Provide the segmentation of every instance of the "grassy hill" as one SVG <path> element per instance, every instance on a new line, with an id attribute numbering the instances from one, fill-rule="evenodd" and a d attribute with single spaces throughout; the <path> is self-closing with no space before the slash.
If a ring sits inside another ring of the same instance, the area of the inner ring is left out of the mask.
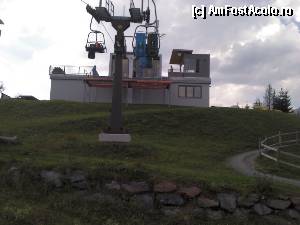
<path id="1" fill-rule="evenodd" d="M 257 186 L 257 181 L 253 178 L 249 178 L 239 175 L 226 165 L 226 159 L 238 153 L 256 149 L 260 137 L 271 135 L 280 131 L 291 131 L 300 129 L 300 121 L 299 117 L 276 112 L 263 112 L 223 108 L 213 108 L 203 109 L 184 107 L 150 106 L 129 106 L 125 108 L 125 126 L 133 136 L 133 142 L 128 145 L 117 146 L 99 143 L 97 138 L 100 130 L 106 128 L 109 114 L 109 105 L 97 104 L 87 104 L 60 102 L 38 102 L 13 100 L 15 101 L 0 101 L 0 135 L 17 135 L 22 143 L 18 145 L 0 145 L 0 166 L 3 171 L 13 164 L 34 169 L 57 168 L 57 169 L 76 168 L 94 173 L 100 173 L 104 177 L 111 177 L 123 179 L 145 179 L 154 180 L 167 178 L 178 182 L 200 184 L 204 189 L 211 190 L 229 189 L 244 192 L 254 190 Z M 20 205 L 28 205 L 28 199 L 32 199 L 31 195 L 27 199 L 23 189 L 12 193 L 4 184 L 0 183 L 3 186 L 0 201 L 4 202 L 0 207 L 10 207 L 10 202 L 16 208 Z M 69 217 L 76 216 L 76 210 L 67 211 L 56 217 L 69 222 Z M 300 193 L 297 188 L 288 188 L 284 185 L 276 185 L 276 189 Z M 37 201 L 42 209 L 49 210 L 48 202 L 53 200 Z M 22 192 L 22 198 L 17 203 L 15 201 L 18 192 Z M 78 219 L 78 224 L 84 224 Z M 8 197 L 7 192 L 13 197 Z M 32 188 L 29 184 L 27 188 Z M 70 224 L 66 222 L 62 224 Z"/>

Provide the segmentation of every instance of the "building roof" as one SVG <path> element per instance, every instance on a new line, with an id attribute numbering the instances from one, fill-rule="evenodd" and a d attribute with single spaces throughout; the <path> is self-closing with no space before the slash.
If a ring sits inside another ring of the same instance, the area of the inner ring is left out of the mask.
<path id="1" fill-rule="evenodd" d="M 193 52 L 193 50 L 177 49 L 173 49 L 170 61 L 170 64 L 175 64 L 180 65 L 184 64 L 183 59 L 184 61 L 184 54 L 192 54 Z"/>

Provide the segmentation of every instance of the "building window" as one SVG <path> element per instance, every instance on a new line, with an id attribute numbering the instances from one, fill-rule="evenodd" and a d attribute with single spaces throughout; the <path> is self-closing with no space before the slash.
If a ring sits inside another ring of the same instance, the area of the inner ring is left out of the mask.
<path id="1" fill-rule="evenodd" d="M 185 98 L 186 96 L 186 90 L 185 86 L 179 86 L 178 89 L 178 96 L 182 98 Z"/>
<path id="2" fill-rule="evenodd" d="M 178 96 L 181 98 L 202 98 L 202 87 L 200 86 L 178 86 Z"/>
<path id="3" fill-rule="evenodd" d="M 194 87 L 194 97 L 197 98 L 202 98 L 202 87 L 198 86 L 199 87 Z"/>
<path id="4" fill-rule="evenodd" d="M 187 86 L 186 89 L 186 97 L 189 98 L 193 98 L 194 96 L 194 87 L 191 87 Z"/>

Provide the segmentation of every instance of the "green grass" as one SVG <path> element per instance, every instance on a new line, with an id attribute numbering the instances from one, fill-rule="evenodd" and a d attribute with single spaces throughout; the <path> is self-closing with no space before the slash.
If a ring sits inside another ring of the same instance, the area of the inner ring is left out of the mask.
<path id="1" fill-rule="evenodd" d="M 90 104 L 70 103 L 58 101 L 50 102 L 14 101 L 0 101 L 0 135 L 17 135 L 22 143 L 18 145 L 0 145 L 0 167 L 4 172 L 12 165 L 33 168 L 36 172 L 44 168 L 63 170 L 67 168 L 79 168 L 104 179 L 152 180 L 169 179 L 179 182 L 198 184 L 209 191 L 228 189 L 244 192 L 254 191 L 257 184 L 255 179 L 242 176 L 227 166 L 226 159 L 236 154 L 256 149 L 260 137 L 271 135 L 278 132 L 300 130 L 300 119 L 294 116 L 276 112 L 264 112 L 223 108 L 211 108 L 203 109 L 184 107 L 150 106 L 132 106 L 124 107 L 124 126 L 132 133 L 133 141 L 128 145 L 119 146 L 99 143 L 97 139 L 99 132 L 107 127 L 110 106 L 102 104 Z M 23 225 L 35 217 L 37 207 L 41 210 L 41 215 L 56 214 L 54 221 L 47 221 L 43 224 L 102 224 L 95 219 L 100 212 L 85 210 L 80 206 L 77 210 L 72 201 L 72 196 L 61 197 L 55 194 L 45 197 L 33 196 L 23 189 L 19 190 L 8 188 L 6 194 L 4 183 L 0 198 L 0 207 L 9 214 L 15 211 L 19 215 L 12 215 L 21 219 Z M 169 224 L 156 215 L 137 216 L 134 209 L 126 206 L 121 213 L 120 220 L 110 221 L 117 218 L 117 214 L 100 211 L 105 215 L 99 217 L 101 221 L 108 221 L 112 224 L 142 224 L 143 219 L 149 224 L 159 224 Z M 300 193 L 300 189 L 281 184 L 274 186 L 275 191 L 291 193 Z M 63 204 L 70 204 L 70 209 Z M 0 217 L 0 221 L 8 221 Z M 249 224 L 255 224 L 253 219 Z M 53 203 L 57 201 L 58 206 Z"/>
<path id="2" fill-rule="evenodd" d="M 300 169 L 291 167 L 283 164 L 281 164 L 265 158 L 259 158 L 256 163 L 256 168 L 260 171 L 274 175 L 294 179 L 300 180 Z M 300 159 L 295 157 L 285 155 L 283 154 L 279 154 L 280 160 L 300 166 Z M 289 147 L 281 148 L 280 150 L 300 156 L 300 145 L 294 145 Z M 269 152 L 268 154 L 272 156 L 277 158 L 277 153 L 273 152 Z"/>

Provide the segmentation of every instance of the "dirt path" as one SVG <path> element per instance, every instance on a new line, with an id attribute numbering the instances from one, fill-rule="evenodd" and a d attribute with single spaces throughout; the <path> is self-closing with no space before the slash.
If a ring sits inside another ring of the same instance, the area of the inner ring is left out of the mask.
<path id="1" fill-rule="evenodd" d="M 240 154 L 233 157 L 228 160 L 228 164 L 234 169 L 238 172 L 239 172 L 247 176 L 263 177 L 268 178 L 269 178 L 275 181 L 282 182 L 294 185 L 300 187 L 300 180 L 296 180 L 277 176 L 269 174 L 265 174 L 257 171 L 255 169 L 255 161 L 258 156 L 259 158 L 259 153 L 256 149 L 256 151 L 253 151 Z"/>

